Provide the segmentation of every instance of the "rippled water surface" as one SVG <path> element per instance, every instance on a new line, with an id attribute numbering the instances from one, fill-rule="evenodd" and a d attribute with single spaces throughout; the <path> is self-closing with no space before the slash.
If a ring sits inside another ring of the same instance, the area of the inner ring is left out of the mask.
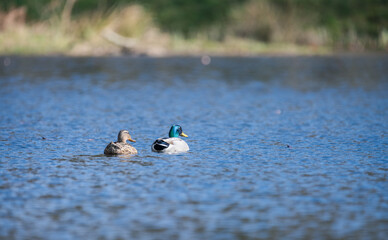
<path id="1" fill-rule="evenodd" d="M 388 55 L 374 56 L 298 57 L 215 58 L 205 67 L 198 58 L 128 58 L 0 57 L 0 238 L 9 239 L 388 239 L 388 139 Z M 191 148 L 187 154 L 169 155 L 152 153 L 149 147 L 155 139 L 167 135 L 170 125 L 179 123 L 189 138 L 185 139 Z M 119 129 L 127 129 L 137 142 L 133 144 L 140 153 L 135 156 L 109 157 L 102 155 L 105 145 L 116 139 Z"/>

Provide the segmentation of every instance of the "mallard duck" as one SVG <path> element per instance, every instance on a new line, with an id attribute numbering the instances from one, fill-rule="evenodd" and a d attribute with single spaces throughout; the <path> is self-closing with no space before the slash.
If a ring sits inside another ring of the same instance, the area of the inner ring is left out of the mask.
<path id="1" fill-rule="evenodd" d="M 169 153 L 175 153 L 186 152 L 190 149 L 189 148 L 188 144 L 183 140 L 178 137 L 180 136 L 185 137 L 189 137 L 184 133 L 183 132 L 181 126 L 177 125 L 173 125 L 170 129 L 169 134 L 169 138 L 159 138 L 153 143 L 151 147 L 152 151 L 156 152 Z"/>
<path id="2" fill-rule="evenodd" d="M 128 131 L 126 130 L 121 130 L 118 135 L 118 141 L 116 142 L 112 142 L 107 145 L 104 151 L 104 154 L 108 155 L 125 154 L 137 154 L 137 150 L 132 146 L 128 143 L 126 141 L 136 142 L 136 141 L 132 139 Z"/>

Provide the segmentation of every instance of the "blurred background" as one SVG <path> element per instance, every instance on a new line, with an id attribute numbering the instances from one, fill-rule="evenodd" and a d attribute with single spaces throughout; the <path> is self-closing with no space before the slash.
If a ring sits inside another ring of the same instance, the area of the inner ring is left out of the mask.
<path id="1" fill-rule="evenodd" d="M 213 0 L 146 0 L 142 1 L 130 0 L 42 0 L 38 1 L 20 0 L 0 1 L 0 54 L 55 54 L 78 55 L 119 55 L 124 54 L 158 56 L 175 55 L 199 55 L 204 53 L 218 55 L 297 54 L 326 54 L 340 51 L 345 52 L 388 51 L 388 2 L 384 0 L 349 0 L 345 1 L 331 0 L 238 0 L 217 1 Z"/>
<path id="2" fill-rule="evenodd" d="M 54 239 L 58 240 L 87 239 L 212 239 L 216 240 L 279 239 L 338 239 L 343 240 L 388 239 L 388 53 L 388 0 L 382 0 L 38 0 L 0 0 L 0 239 Z M 185 139 L 190 147 L 188 154 L 174 155 L 158 154 L 151 151 L 150 146 L 157 138 L 167 136 L 171 124 L 180 124 L 189 137 Z M 116 140 L 119 129 L 127 129 L 137 142 L 132 144 L 140 152 L 135 156 L 104 156 L 103 151 L 109 142 Z"/>

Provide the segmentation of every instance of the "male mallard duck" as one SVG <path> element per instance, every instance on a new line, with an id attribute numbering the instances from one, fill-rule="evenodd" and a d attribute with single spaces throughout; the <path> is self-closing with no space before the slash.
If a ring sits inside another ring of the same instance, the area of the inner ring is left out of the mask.
<path id="1" fill-rule="evenodd" d="M 151 147 L 152 151 L 156 152 L 169 153 L 174 153 L 187 152 L 189 149 L 189 147 L 185 141 L 177 137 L 181 136 L 184 137 L 189 137 L 184 133 L 183 132 L 181 126 L 177 125 L 173 125 L 170 129 L 169 134 L 169 138 L 159 138 L 153 143 Z"/>
<path id="2" fill-rule="evenodd" d="M 121 130 L 118 135 L 118 141 L 116 142 L 112 142 L 107 145 L 104 151 L 104 154 L 110 155 L 115 154 L 137 154 L 137 150 L 132 146 L 128 143 L 126 141 L 136 142 L 136 141 L 132 139 L 128 131 L 126 130 Z"/>

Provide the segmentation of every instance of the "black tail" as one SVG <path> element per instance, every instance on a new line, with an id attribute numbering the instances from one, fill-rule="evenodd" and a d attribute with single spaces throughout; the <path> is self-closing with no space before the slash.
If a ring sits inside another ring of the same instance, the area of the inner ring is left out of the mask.
<path id="1" fill-rule="evenodd" d="M 166 142 L 161 139 L 156 140 L 153 144 L 153 146 L 154 150 L 159 151 L 161 151 L 169 147 L 170 144 Z"/>

